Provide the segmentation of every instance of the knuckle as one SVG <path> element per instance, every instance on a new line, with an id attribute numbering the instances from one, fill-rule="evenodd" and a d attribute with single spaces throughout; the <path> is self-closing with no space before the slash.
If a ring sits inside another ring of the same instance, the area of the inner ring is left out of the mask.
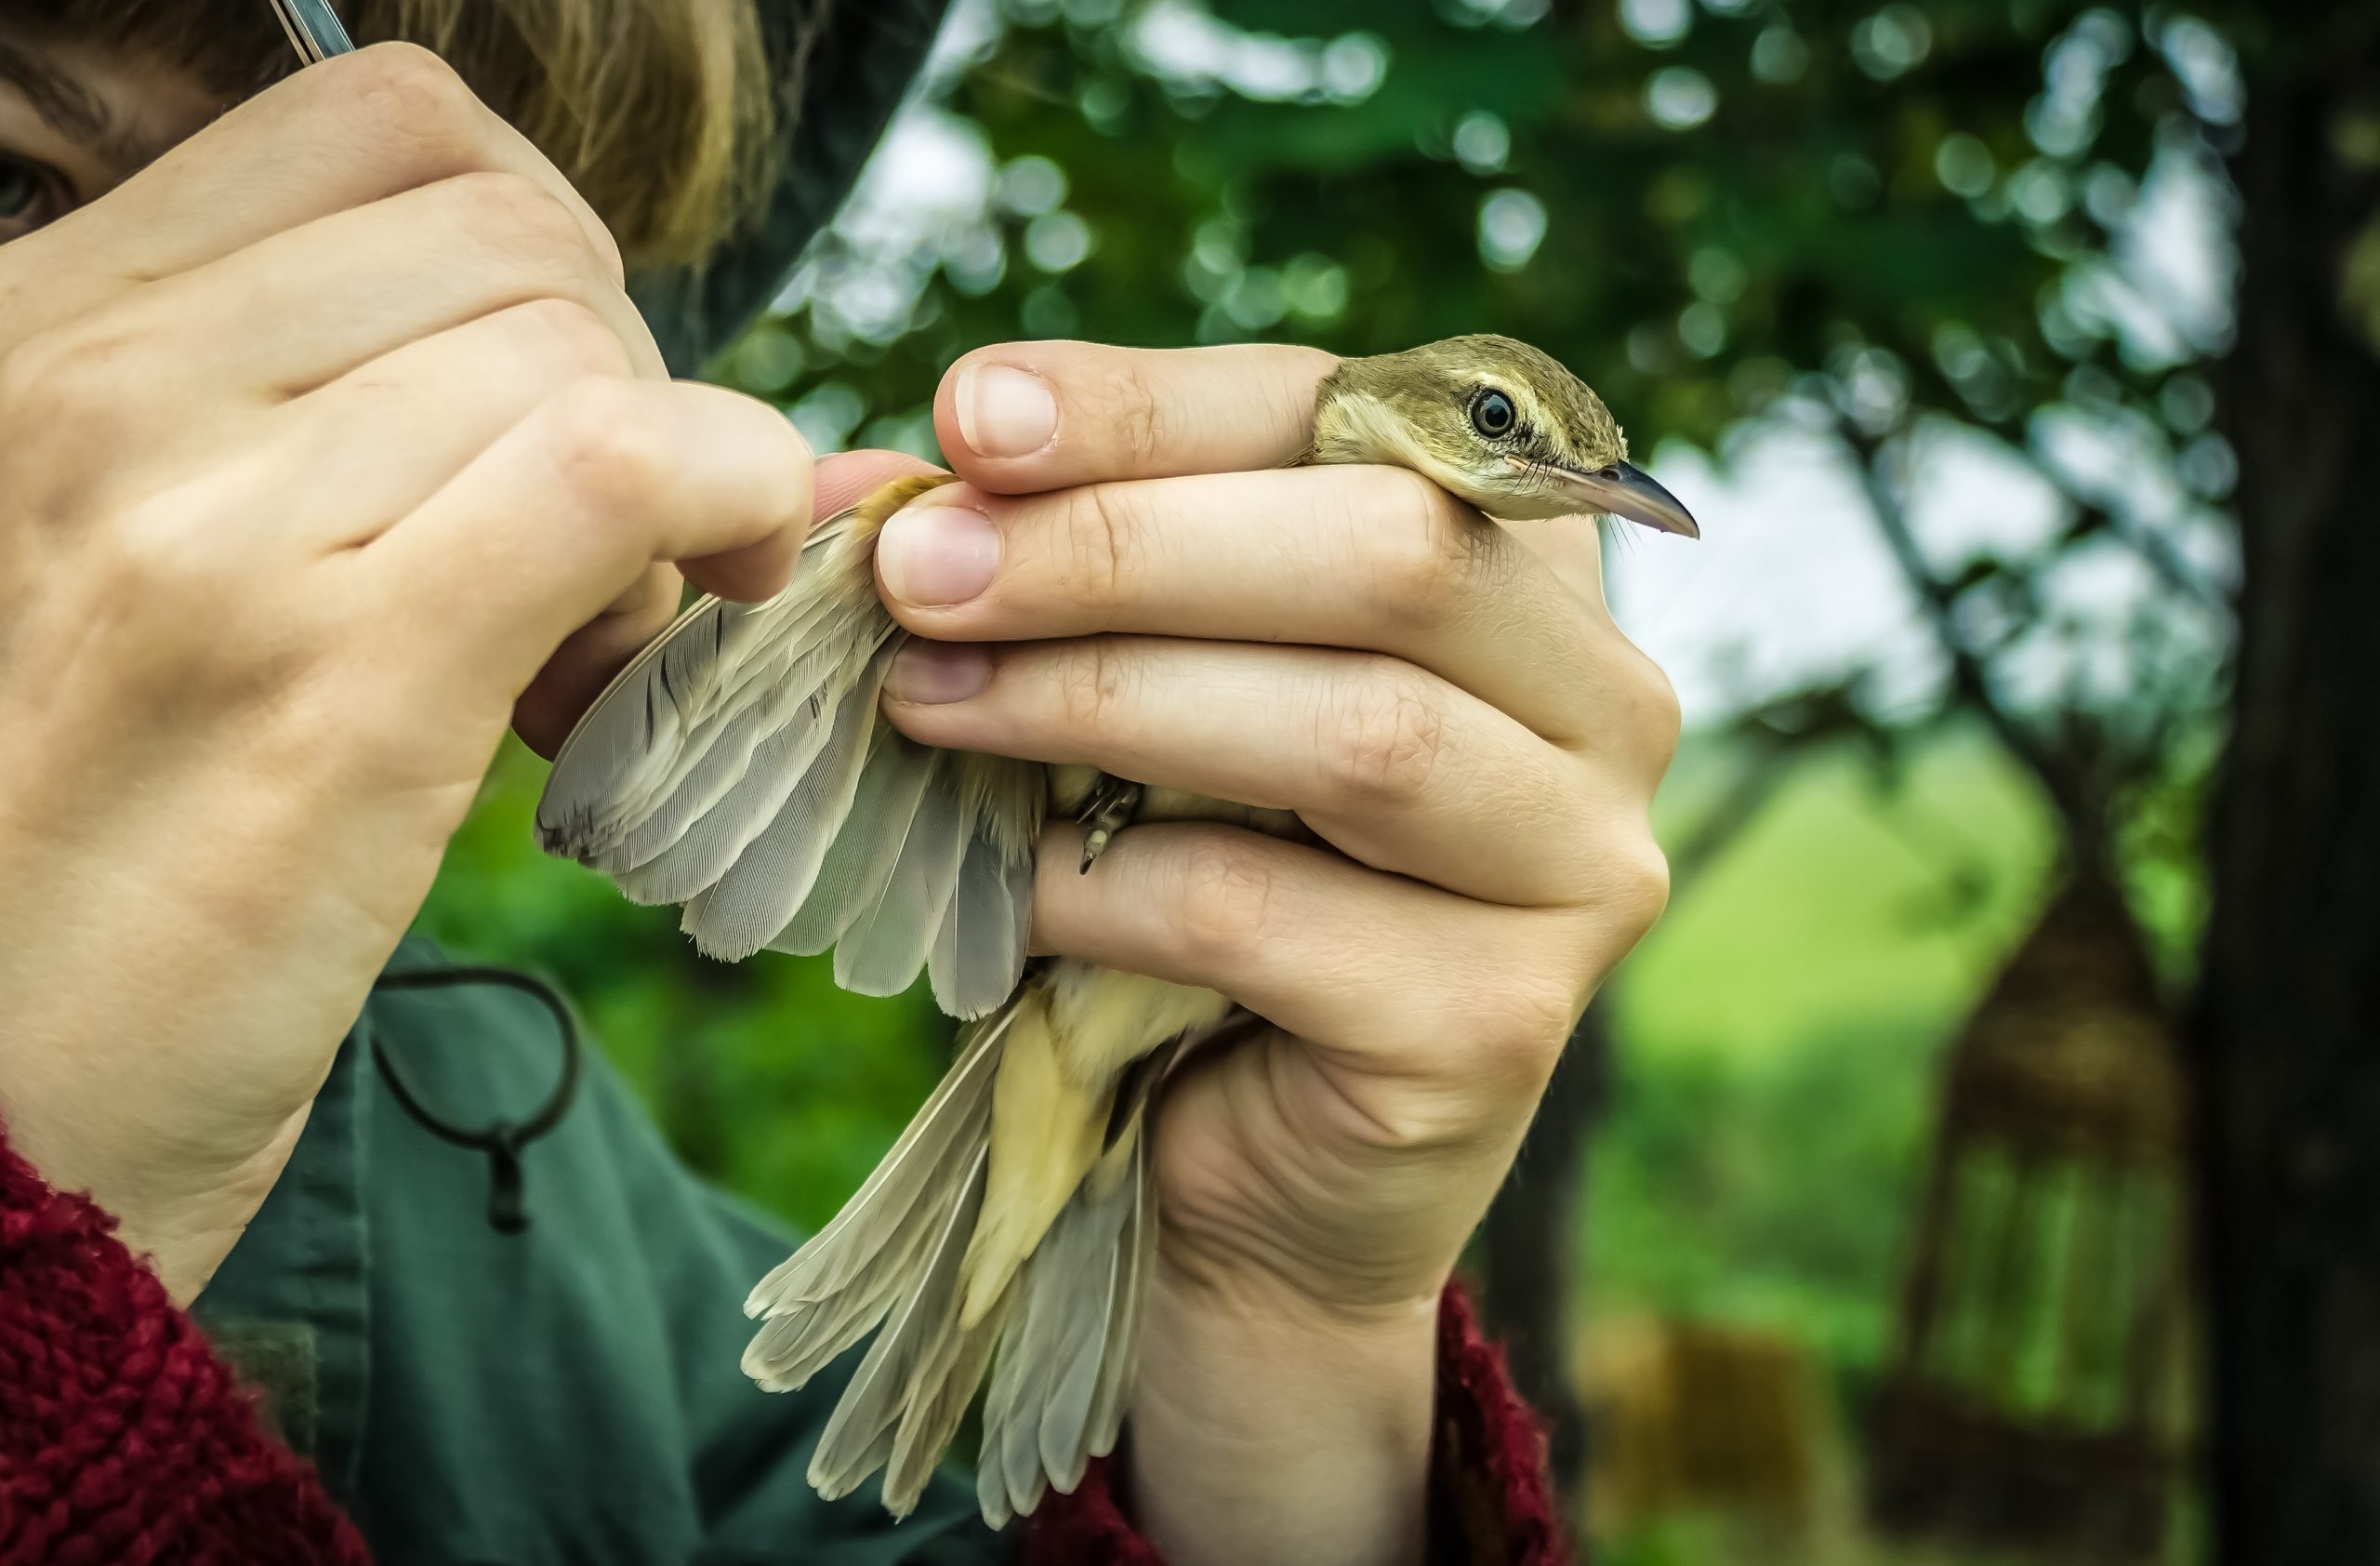
<path id="1" fill-rule="evenodd" d="M 1116 379 L 1111 409 L 1122 452 L 1136 471 L 1157 462 L 1166 443 L 1167 426 L 1162 397 L 1147 377 L 1147 357 L 1140 352 L 1125 352 Z"/>
<path id="2" fill-rule="evenodd" d="M 1091 609 L 1113 608 L 1124 601 L 1141 564 L 1143 528 L 1126 486 L 1097 483 L 1073 491 L 1066 516 L 1066 589 L 1075 601 Z"/>
<path id="3" fill-rule="evenodd" d="M 592 377 L 571 383 L 547 404 L 543 434 L 547 455 L 563 485 L 588 511 L 600 516 L 631 512 L 650 504 L 663 491 L 669 456 L 646 413 L 634 382 L 615 378 Z"/>
<path id="4" fill-rule="evenodd" d="M 127 506 L 91 534 L 87 558 L 88 584 L 101 598 L 140 606 L 140 613 L 161 626 L 215 623 L 223 592 L 231 586 L 232 551 L 222 549 L 208 528 L 192 526 L 186 498 L 176 497 Z"/>
<path id="5" fill-rule="evenodd" d="M 1203 969 L 1224 969 L 1242 962 L 1266 941 L 1274 887 L 1272 871 L 1250 844 L 1222 836 L 1198 843 L 1187 856 L 1178 910 L 1180 943 L 1195 963 Z"/>
<path id="6" fill-rule="evenodd" d="M 584 229 L 563 202 L 531 178 L 509 172 L 483 171 L 461 175 L 443 182 L 440 193 L 449 206 L 455 222 L 472 242 L 507 262 L 540 275 L 585 273 L 595 257 Z"/>
<path id="7" fill-rule="evenodd" d="M 1481 1046 L 1488 1055 L 1503 1066 L 1518 1082 L 1532 1088 L 1549 1073 L 1574 1029 L 1581 1009 L 1581 991 L 1569 975 L 1552 962 L 1514 975 L 1492 993 L 1482 997 L 1478 1013 Z"/>
<path id="8" fill-rule="evenodd" d="M 1621 954 L 1633 948 L 1651 930 L 1667 908 L 1672 885 L 1668 859 L 1649 830 L 1632 835 L 1625 846 L 1609 855 L 1603 902 L 1615 915 L 1618 934 L 1622 937 Z"/>
<path id="9" fill-rule="evenodd" d="M 1590 837 L 1584 845 L 1582 885 L 1579 904 L 1587 917 L 1586 936 L 1593 947 L 1586 963 L 1599 975 L 1617 963 L 1644 938 L 1666 909 L 1672 885 L 1667 857 L 1645 820 L 1632 827 Z"/>
<path id="10" fill-rule="evenodd" d="M 1342 681 L 1330 704 L 1324 740 L 1325 763 L 1337 791 L 1369 804 L 1397 808 L 1414 804 L 1428 790 L 1448 741 L 1446 718 L 1436 693 L 1417 671 L 1381 658 L 1355 676 Z"/>
<path id="11" fill-rule="evenodd" d="M 455 69 L 431 50 L 409 44 L 389 44 L 364 50 L 335 62 L 340 69 L 324 73 L 323 84 L 379 145 L 400 148 L 414 164 L 442 164 L 478 140 L 479 116 L 476 99 Z"/>
<path id="12" fill-rule="evenodd" d="M 1649 676 L 1643 717 L 1656 771 L 1665 773 L 1674 756 L 1682 736 L 1683 711 L 1674 685 L 1663 670 L 1646 658 Z"/>
<path id="13" fill-rule="evenodd" d="M 506 312 L 506 326 L 517 333 L 535 352 L 567 374 L 588 378 L 625 378 L 633 371 L 632 362 L 615 333 L 594 311 L 572 299 L 547 298 L 522 304 Z"/>
<path id="14" fill-rule="evenodd" d="M 1422 475 L 1401 470 L 1378 470 L 1359 497 L 1358 529 L 1371 537 L 1372 578 L 1380 609 L 1406 627 L 1427 629 L 1444 623 L 1457 599 L 1460 577 L 1473 565 L 1476 547 L 1469 537 L 1474 526 L 1461 515 L 1446 493 Z"/>
<path id="15" fill-rule="evenodd" d="M 1665 771 L 1674 753 L 1682 733 L 1682 708 L 1673 683 L 1656 661 L 1622 636 L 1619 677 L 1612 682 L 1610 697 L 1620 729 L 1649 760 L 1654 776 Z"/>
<path id="16" fill-rule="evenodd" d="M 127 387 L 151 384 L 130 362 L 140 351 L 139 338 L 114 338 L 104 333 L 70 326 L 34 333 L 0 354 L 0 405 L 7 429 L 18 431 L 40 428 L 64 432 L 111 426 L 122 416 Z"/>
<path id="17" fill-rule="evenodd" d="M 99 600 L 124 604 L 140 604 L 144 613 L 154 613 L 156 588 L 173 578 L 161 551 L 143 544 L 151 530 L 135 519 L 128 519 L 126 524 L 101 530 L 89 539 L 81 565 L 87 590 Z"/>
<path id="18" fill-rule="evenodd" d="M 1105 638 L 1092 638 L 1080 644 L 1060 662 L 1056 688 L 1060 717 L 1071 732 L 1094 738 L 1104 735 L 1115 725 L 1120 704 L 1126 699 L 1135 664 L 1114 642 Z"/>

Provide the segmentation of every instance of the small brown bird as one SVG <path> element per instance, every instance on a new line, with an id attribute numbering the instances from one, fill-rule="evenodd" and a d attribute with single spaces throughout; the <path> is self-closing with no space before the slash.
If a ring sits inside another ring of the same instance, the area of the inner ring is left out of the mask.
<path id="1" fill-rule="evenodd" d="M 735 962 L 762 950 L 834 954 L 836 983 L 859 994 L 895 995 L 926 971 L 941 1008 L 968 1021 L 954 1067 L 879 1167 L 829 1225 L 753 1290 L 746 1311 L 762 1321 L 743 1367 L 767 1389 L 794 1389 L 883 1323 L 829 1421 L 808 1476 L 831 1499 L 884 1466 L 884 1504 L 906 1515 L 990 1368 L 977 1495 L 992 1527 L 1078 1483 L 1089 1459 L 1112 1450 L 1126 1411 L 1158 1228 L 1146 1111 L 1174 1055 L 1234 1017 L 1225 996 L 1062 959 L 1025 963 L 1035 844 L 1048 811 L 1084 822 L 1086 871 L 1115 832 L 1134 820 L 1208 819 L 1302 835 L 1297 817 L 1064 767 L 924 747 L 898 734 L 878 712 L 885 670 L 905 636 L 875 592 L 872 550 L 888 517 L 946 476 L 899 480 L 813 531 L 792 586 L 762 604 L 701 600 L 612 683 L 562 747 L 537 814 L 543 846 L 612 876 L 633 901 L 685 905 L 683 927 L 706 955 Z M 1383 463 L 1417 470 L 1488 515 L 1514 520 L 1604 512 L 1693 537 L 1698 527 L 1675 498 L 1627 461 L 1623 433 L 1597 396 L 1547 354 L 1508 338 L 1474 335 L 1340 365 L 1319 386 L 1308 463 Z"/>

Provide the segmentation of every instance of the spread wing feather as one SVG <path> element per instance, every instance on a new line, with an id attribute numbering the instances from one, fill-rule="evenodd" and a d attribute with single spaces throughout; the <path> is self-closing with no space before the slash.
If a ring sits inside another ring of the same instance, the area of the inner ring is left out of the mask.
<path id="1" fill-rule="evenodd" d="M 807 901 L 771 944 L 772 949 L 801 955 L 820 954 L 832 947 L 890 876 L 934 767 L 937 752 L 909 740 L 887 725 L 879 725 L 852 810 L 823 863 Z"/>
<path id="2" fill-rule="evenodd" d="M 803 771 L 760 832 L 743 844 L 715 883 L 687 902 L 684 927 L 705 954 L 737 962 L 763 949 L 791 919 L 810 892 L 825 856 L 850 813 L 872 732 L 879 725 L 878 706 L 891 645 L 871 658 L 861 677 L 843 697 L 830 724 L 808 724 L 812 733 L 826 731 L 823 741 L 813 746 Z M 723 816 L 715 813 L 690 830 L 690 840 L 709 830 Z M 800 762 L 785 763 L 788 773 Z"/>
<path id="3" fill-rule="evenodd" d="M 888 996 L 903 992 L 919 975 L 949 903 L 969 832 L 948 769 L 938 767 L 904 829 L 898 857 L 876 895 L 836 944 L 834 980 L 844 990 L 863 995 Z"/>
<path id="4" fill-rule="evenodd" d="M 614 681 L 565 743 L 537 811 L 543 845 L 614 877 L 636 902 L 686 905 L 685 929 L 706 954 L 737 961 L 766 947 L 807 953 L 836 948 L 836 982 L 861 994 L 895 994 L 931 965 L 937 1002 L 959 1017 L 985 1015 L 1012 992 L 1024 966 L 1033 864 L 1045 786 L 1039 766 L 923 748 L 893 732 L 876 710 L 879 689 L 902 634 L 874 593 L 872 551 L 883 519 L 930 481 L 899 484 L 813 531 L 792 587 L 760 605 L 700 601 Z"/>
<path id="5" fill-rule="evenodd" d="M 1156 1178 L 1148 1167 L 1150 1149 L 1144 1126 L 1135 1151 L 1135 1168 L 1129 1182 L 1133 1199 L 1117 1248 L 1123 1276 L 1116 1303 L 1106 1324 L 1104 1346 L 1085 1446 L 1088 1456 L 1105 1456 L 1114 1451 L 1130 1400 L 1146 1312 L 1147 1290 L 1155 1273 L 1158 1238 Z"/>
<path id="6" fill-rule="evenodd" d="M 1037 816 L 1033 802 L 1045 787 L 1040 769 L 1018 763 L 985 759 L 974 763 L 970 778 L 981 784 L 985 799 L 970 810 L 962 795 L 962 813 L 974 829 L 962 853 L 953 895 L 931 950 L 929 964 L 934 996 L 944 1012 L 961 1017 L 984 1015 L 1006 999 L 1021 978 L 1030 924 L 1032 884 L 1030 844 L 1004 841 L 999 826 Z"/>
<path id="7" fill-rule="evenodd" d="M 845 625 L 831 642 L 788 666 L 774 689 L 748 691 L 743 704 L 691 734 L 688 750 L 701 755 L 654 804 L 651 813 L 597 866 L 620 879 L 624 891 L 648 904 L 678 902 L 718 881 L 744 846 L 763 831 L 831 736 L 839 699 L 885 641 L 875 627 Z M 700 646 L 701 626 L 685 632 L 690 644 Z"/>

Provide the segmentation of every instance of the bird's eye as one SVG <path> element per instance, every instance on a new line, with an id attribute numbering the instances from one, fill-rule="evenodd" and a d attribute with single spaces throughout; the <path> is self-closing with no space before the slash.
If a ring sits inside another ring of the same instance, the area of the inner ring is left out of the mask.
<path id="1" fill-rule="evenodd" d="M 1512 400 L 1501 391 L 1491 389 L 1481 392 L 1474 400 L 1471 410 L 1472 422 L 1480 434 L 1490 439 L 1500 439 L 1511 433 L 1516 425 L 1517 416 Z"/>

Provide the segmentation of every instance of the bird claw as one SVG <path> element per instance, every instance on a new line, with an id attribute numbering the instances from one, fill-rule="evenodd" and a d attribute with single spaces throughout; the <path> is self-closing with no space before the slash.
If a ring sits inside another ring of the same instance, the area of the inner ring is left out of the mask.
<path id="1" fill-rule="evenodd" d="M 1090 791 L 1076 819 L 1087 829 L 1079 872 L 1087 875 L 1099 856 L 1105 852 L 1117 833 L 1129 824 L 1143 797 L 1143 786 L 1104 773 Z"/>

